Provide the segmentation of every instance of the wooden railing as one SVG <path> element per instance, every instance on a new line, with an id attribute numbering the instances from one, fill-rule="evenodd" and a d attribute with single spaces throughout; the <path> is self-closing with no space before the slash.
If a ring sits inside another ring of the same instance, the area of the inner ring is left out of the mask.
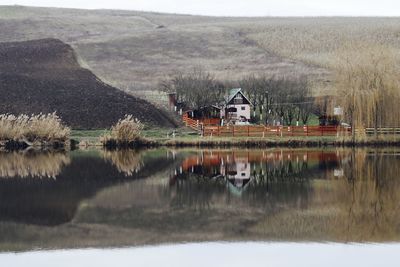
<path id="1" fill-rule="evenodd" d="M 186 126 L 190 127 L 196 130 L 200 130 L 204 127 L 212 126 L 216 126 L 220 125 L 220 119 L 216 118 L 213 118 L 198 120 L 190 118 L 187 114 L 182 115 L 182 119 Z"/>
<path id="2" fill-rule="evenodd" d="M 247 126 L 204 126 L 202 130 L 203 136 L 239 136 L 256 137 L 279 136 L 328 136 L 347 135 L 351 135 L 351 128 L 346 127 L 332 126 L 274 126 L 252 125 Z"/>
<path id="3" fill-rule="evenodd" d="M 400 134 L 400 128 L 398 127 L 381 127 L 383 128 L 378 128 L 376 129 L 378 134 L 381 135 L 396 135 Z M 371 135 L 375 134 L 375 129 L 373 128 L 367 128 L 366 127 L 365 132 L 367 135 Z"/>
<path id="4" fill-rule="evenodd" d="M 189 118 L 187 114 L 184 114 L 182 117 L 183 122 L 184 122 L 187 127 L 190 127 L 194 129 L 198 130 L 202 129 L 200 127 L 199 121 L 197 120 L 195 120 L 191 118 Z"/>

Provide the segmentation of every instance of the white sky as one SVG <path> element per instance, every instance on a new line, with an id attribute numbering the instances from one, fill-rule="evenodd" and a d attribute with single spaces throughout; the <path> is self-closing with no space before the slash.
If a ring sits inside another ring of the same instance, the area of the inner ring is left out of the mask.
<path id="1" fill-rule="evenodd" d="M 0 5 L 15 5 L 13 4 L 32 6 L 65 7 L 91 9 L 127 9 L 134 10 L 192 14 L 206 15 L 243 16 L 346 16 L 400 16 L 400 0 L 111 0 L 10 0 L 0 0 Z"/>

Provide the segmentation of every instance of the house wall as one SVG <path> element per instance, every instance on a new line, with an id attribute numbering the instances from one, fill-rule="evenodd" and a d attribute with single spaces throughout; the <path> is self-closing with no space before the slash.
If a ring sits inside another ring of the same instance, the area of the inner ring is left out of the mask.
<path id="1" fill-rule="evenodd" d="M 237 113 L 236 111 L 237 117 L 238 118 L 240 118 L 240 116 L 244 116 L 247 120 L 250 120 L 251 108 L 251 106 L 247 104 L 236 104 L 234 105 L 227 105 L 227 108 L 233 107 L 237 108 Z M 243 110 L 242 111 L 242 106 L 245 109 Z"/>

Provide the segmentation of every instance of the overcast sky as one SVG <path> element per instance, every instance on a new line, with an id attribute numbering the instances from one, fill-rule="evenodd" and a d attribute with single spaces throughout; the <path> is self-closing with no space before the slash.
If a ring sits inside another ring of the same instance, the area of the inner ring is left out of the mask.
<path id="1" fill-rule="evenodd" d="M 95 9 L 123 9 L 177 13 L 206 15 L 243 16 L 331 16 L 335 15 L 344 16 L 400 16 L 400 0 L 111 0 L 9 0 L 0 0 L 0 5 L 15 5 L 13 4 L 32 6 L 65 7 Z"/>

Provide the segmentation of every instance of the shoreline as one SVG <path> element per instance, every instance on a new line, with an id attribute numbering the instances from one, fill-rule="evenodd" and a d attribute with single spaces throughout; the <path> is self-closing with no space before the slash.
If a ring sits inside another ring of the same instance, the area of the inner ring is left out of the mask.
<path id="1" fill-rule="evenodd" d="M 287 148 L 334 147 L 353 147 L 358 148 L 369 147 L 373 148 L 386 147 L 400 147 L 400 139 L 388 140 L 363 140 L 354 142 L 347 140 L 323 139 L 288 139 L 283 140 L 273 139 L 244 139 L 240 138 L 236 139 L 220 139 L 201 138 L 197 139 L 187 139 L 143 140 L 119 144 L 118 142 L 111 142 L 107 144 L 95 143 L 84 143 L 83 145 L 81 140 L 71 139 L 64 143 L 49 143 L 30 145 L 22 141 L 14 141 L 0 142 L 0 149 L 7 151 L 23 150 L 32 148 L 42 150 L 50 149 L 61 150 L 73 150 L 93 148 L 100 148 L 108 150 L 125 149 L 146 149 L 166 147 L 167 148 L 246 148 L 250 149 L 257 148 L 266 148 L 283 147 Z"/>

